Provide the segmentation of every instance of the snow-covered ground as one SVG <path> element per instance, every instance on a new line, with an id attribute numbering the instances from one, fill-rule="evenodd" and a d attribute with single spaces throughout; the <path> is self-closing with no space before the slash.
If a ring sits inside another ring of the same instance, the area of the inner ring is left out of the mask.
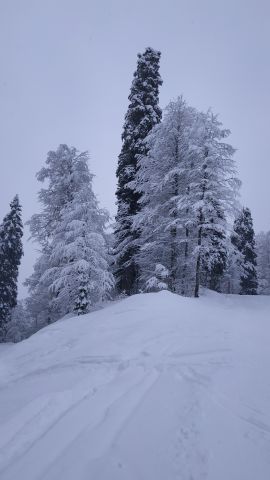
<path id="1" fill-rule="evenodd" d="M 270 297 L 243 297 L 218 295 L 208 292 L 199 299 L 183 298 L 164 291 L 157 294 L 138 295 L 112 304 L 102 310 L 80 317 L 62 320 L 47 328 L 20 344 L 1 347 L 0 355 L 0 480 L 251 480 L 270 480 Z"/>

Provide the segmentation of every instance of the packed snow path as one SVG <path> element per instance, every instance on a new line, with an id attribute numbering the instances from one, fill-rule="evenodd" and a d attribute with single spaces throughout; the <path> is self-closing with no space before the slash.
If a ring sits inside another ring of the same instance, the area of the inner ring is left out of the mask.
<path id="1" fill-rule="evenodd" d="M 243 297 L 219 295 L 208 292 L 199 299 L 186 299 L 164 291 L 157 294 L 137 295 L 85 316 L 61 320 L 18 345 L 2 346 L 0 353 L 0 480 L 258 480 L 270 480 L 270 297 Z"/>

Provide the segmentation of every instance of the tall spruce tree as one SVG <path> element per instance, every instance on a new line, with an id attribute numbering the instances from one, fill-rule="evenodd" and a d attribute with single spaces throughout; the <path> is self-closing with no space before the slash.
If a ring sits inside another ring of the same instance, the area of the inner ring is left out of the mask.
<path id="1" fill-rule="evenodd" d="M 23 252 L 22 241 L 23 229 L 21 217 L 21 208 L 17 194 L 10 204 L 10 212 L 6 215 L 0 228 L 0 341 L 5 341 L 9 323 L 11 318 L 12 309 L 17 305 L 17 288 L 18 270 Z"/>
<path id="2" fill-rule="evenodd" d="M 255 249 L 255 237 L 252 218 L 250 210 L 247 208 L 243 208 L 239 215 L 234 222 L 234 231 L 232 235 L 232 243 L 240 254 L 238 263 L 240 271 L 240 295 L 256 295 L 258 286 L 257 273 L 256 269 L 257 263 L 256 259 L 257 255 Z"/>
<path id="3" fill-rule="evenodd" d="M 115 240 L 115 273 L 118 290 L 130 294 L 135 293 L 138 288 L 138 266 L 135 259 L 138 248 L 139 230 L 132 228 L 133 218 L 138 212 L 140 208 L 139 202 L 140 194 L 132 184 L 138 169 L 138 160 L 141 155 L 147 155 L 147 146 L 144 141 L 146 137 L 153 127 L 160 122 L 162 114 L 159 104 L 159 88 L 162 82 L 159 71 L 160 52 L 156 51 L 151 48 L 147 48 L 143 54 L 138 54 L 137 70 L 135 71 L 129 98 L 130 103 L 126 114 L 122 137 L 123 144 L 118 162 L 117 175 L 118 179 L 117 196 L 118 211 L 116 217 Z"/>

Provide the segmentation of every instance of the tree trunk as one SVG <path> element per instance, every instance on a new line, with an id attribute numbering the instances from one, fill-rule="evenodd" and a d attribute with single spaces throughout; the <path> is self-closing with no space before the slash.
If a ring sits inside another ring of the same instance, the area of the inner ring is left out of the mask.
<path id="1" fill-rule="evenodd" d="M 176 227 L 172 227 L 171 230 L 171 247 L 170 266 L 171 273 L 170 278 L 170 290 L 173 292 L 175 292 L 176 269 L 176 247 L 175 243 L 176 235 Z"/>
<path id="2" fill-rule="evenodd" d="M 185 230 L 185 236 L 186 238 L 184 252 L 184 265 L 183 270 L 182 289 L 182 295 L 185 295 L 186 291 L 186 285 L 185 283 L 187 270 L 188 252 L 188 243 L 189 231 L 187 227 Z"/>
<path id="3" fill-rule="evenodd" d="M 200 275 L 201 259 L 201 257 L 200 252 L 199 252 L 196 263 L 195 285 L 194 297 L 198 298 L 199 296 Z M 202 246 L 201 245 L 202 231 L 202 227 L 200 227 L 198 233 L 198 247 Z"/>
<path id="4" fill-rule="evenodd" d="M 195 288 L 194 295 L 197 299 L 199 296 L 200 277 L 201 263 L 201 253 L 200 249 L 202 241 L 202 226 L 204 219 L 202 209 L 200 209 L 199 222 L 198 239 L 197 246 L 199 247 L 199 251 L 196 263 L 195 285 Z M 206 170 L 207 166 L 205 163 L 202 168 L 203 168 L 203 176 L 202 193 L 201 200 L 203 201 L 205 197 L 206 185 L 207 177 Z M 208 154 L 208 150 L 206 147 L 205 152 L 205 159 L 207 158 Z"/>

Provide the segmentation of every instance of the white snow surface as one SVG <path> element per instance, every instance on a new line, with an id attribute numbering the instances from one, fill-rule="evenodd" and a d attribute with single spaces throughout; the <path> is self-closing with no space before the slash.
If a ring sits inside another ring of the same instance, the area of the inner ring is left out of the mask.
<path id="1" fill-rule="evenodd" d="M 270 480 L 270 297 L 243 297 L 205 292 L 200 299 L 183 298 L 166 291 L 157 293 L 141 294 L 113 303 L 101 310 L 80 317 L 64 319 L 44 329 L 20 344 L 4 346 L 0 353 L 0 480 L 243 480 Z"/>

